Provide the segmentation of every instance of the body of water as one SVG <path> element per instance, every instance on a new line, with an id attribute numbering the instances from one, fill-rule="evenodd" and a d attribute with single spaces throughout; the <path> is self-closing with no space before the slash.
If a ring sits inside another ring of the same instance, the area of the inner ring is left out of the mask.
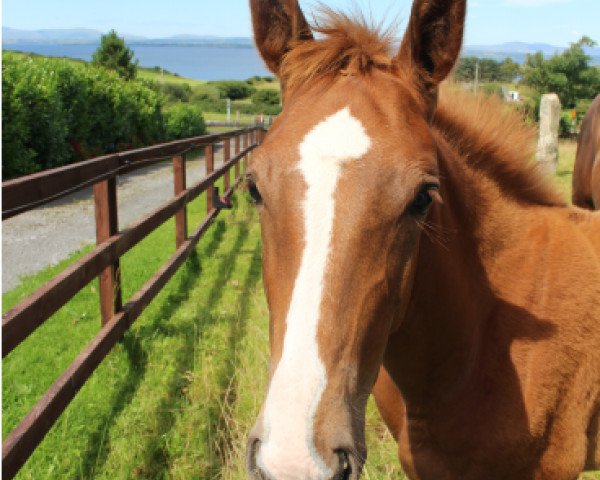
<path id="1" fill-rule="evenodd" d="M 158 65 L 171 72 L 190 78 L 200 80 L 215 80 L 228 79 L 243 80 L 256 75 L 262 76 L 271 75 L 254 48 L 232 47 L 216 47 L 185 45 L 131 45 L 140 66 L 151 68 Z M 99 45 L 91 44 L 19 44 L 3 46 L 3 49 L 17 50 L 24 52 L 31 52 L 46 56 L 75 58 L 90 61 L 93 53 Z"/>
<path id="2" fill-rule="evenodd" d="M 262 76 L 272 75 L 266 68 L 263 62 L 254 48 L 246 47 L 222 47 L 191 45 L 140 45 L 132 44 L 131 48 L 139 62 L 140 66 L 151 68 L 157 66 L 185 77 L 200 80 L 219 80 L 228 79 L 243 80 L 256 75 Z M 46 56 L 75 58 L 90 61 L 93 53 L 97 48 L 98 44 L 22 44 L 2 46 L 6 49 L 15 50 L 26 52 L 31 52 Z M 526 60 L 526 54 L 509 52 L 488 52 L 477 50 L 471 50 L 467 47 L 463 54 L 489 58 L 500 61 L 508 56 L 521 65 Z M 592 56 L 591 65 L 600 65 L 600 57 Z"/>

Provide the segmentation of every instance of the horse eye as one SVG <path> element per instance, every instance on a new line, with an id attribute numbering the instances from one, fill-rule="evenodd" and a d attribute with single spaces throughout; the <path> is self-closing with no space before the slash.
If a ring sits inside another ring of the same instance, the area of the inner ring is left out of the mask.
<path id="1" fill-rule="evenodd" d="M 252 179 L 252 178 L 248 176 L 246 180 L 247 182 L 248 191 L 253 201 L 257 204 L 263 203 L 262 202 L 262 198 L 258 189 L 255 183 Z"/>
<path id="2" fill-rule="evenodd" d="M 417 215 L 422 216 L 426 214 L 430 205 L 432 204 L 433 199 L 430 193 L 430 189 L 438 189 L 437 185 L 427 184 L 421 188 L 413 200 L 411 206 L 411 210 L 413 214 Z"/>

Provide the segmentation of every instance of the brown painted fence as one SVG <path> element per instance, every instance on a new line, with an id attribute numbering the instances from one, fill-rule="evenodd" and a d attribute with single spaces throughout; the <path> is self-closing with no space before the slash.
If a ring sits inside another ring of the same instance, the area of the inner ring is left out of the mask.
<path id="1" fill-rule="evenodd" d="M 79 390 L 111 349 L 181 265 L 220 212 L 220 207 L 212 204 L 213 183 L 223 176 L 225 196 L 230 196 L 240 180 L 240 165 L 262 139 L 263 128 L 257 126 L 214 135 L 206 135 L 109 155 L 4 182 L 2 186 L 2 218 L 6 219 L 92 185 L 94 194 L 97 241 L 96 248 L 55 277 L 4 315 L 2 323 L 2 354 L 3 358 L 93 279 L 99 276 L 100 290 L 100 307 L 102 323 L 100 331 L 4 441 L 2 447 L 2 476 L 7 479 L 13 478 Z M 174 198 L 131 226 L 119 231 L 116 195 L 116 179 L 118 175 L 165 160 L 172 156 L 174 176 Z M 121 256 L 167 220 L 174 216 L 176 225 L 176 252 L 126 304 L 122 306 L 119 261 Z M 186 152 L 204 146 L 207 176 L 195 185 L 186 187 Z M 207 215 L 192 234 L 188 236 L 186 205 L 206 190 L 207 194 Z M 224 161 L 221 167 L 214 169 L 214 149 L 221 142 L 223 146 Z M 230 153 L 232 139 L 234 143 L 233 158 Z M 232 183 L 230 175 L 233 166 L 235 176 Z"/>

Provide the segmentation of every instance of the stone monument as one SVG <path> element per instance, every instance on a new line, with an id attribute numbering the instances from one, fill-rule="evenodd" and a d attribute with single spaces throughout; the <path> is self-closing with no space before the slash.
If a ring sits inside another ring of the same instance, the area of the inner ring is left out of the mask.
<path id="1" fill-rule="evenodd" d="M 559 126 L 561 115 L 561 104 L 559 98 L 555 93 L 544 94 L 541 99 L 540 110 L 539 137 L 536 157 L 542 170 L 550 174 L 555 174 L 558 164 L 558 144 Z"/>

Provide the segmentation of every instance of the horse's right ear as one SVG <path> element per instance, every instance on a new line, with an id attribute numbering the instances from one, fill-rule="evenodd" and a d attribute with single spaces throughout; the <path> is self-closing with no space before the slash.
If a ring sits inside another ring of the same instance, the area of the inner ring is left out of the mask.
<path id="1" fill-rule="evenodd" d="M 309 40 L 313 38 L 310 27 L 301 10 L 297 0 L 250 0 L 250 4 L 255 42 L 260 53 L 267 66 L 278 77 L 283 56 L 290 49 L 292 42 L 299 40 Z"/>

